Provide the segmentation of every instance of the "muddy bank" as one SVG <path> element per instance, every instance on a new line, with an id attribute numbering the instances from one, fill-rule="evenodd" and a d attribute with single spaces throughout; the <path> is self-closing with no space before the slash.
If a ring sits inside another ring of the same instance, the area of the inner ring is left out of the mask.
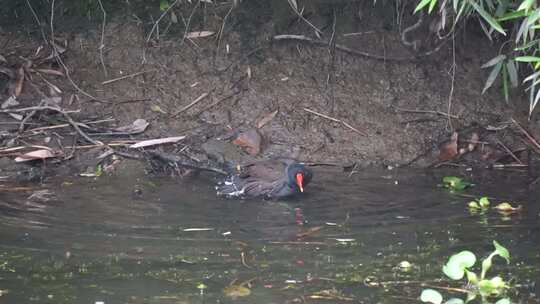
<path id="1" fill-rule="evenodd" d="M 215 149 L 215 139 L 229 143 L 242 131 L 256 128 L 262 137 L 261 151 L 255 158 L 293 155 L 304 161 L 370 166 L 379 164 L 425 166 L 442 161 L 461 161 L 472 137 L 476 154 L 468 160 L 491 164 L 502 160 L 527 163 L 525 152 L 534 147 L 511 119 L 521 123 L 532 137 L 540 138 L 539 125 L 533 120 L 530 124 L 519 110 L 527 101 L 516 96 L 509 108 L 495 88 L 481 95 L 487 72 L 479 67 L 496 54 L 497 48 L 475 31 L 462 32 L 454 41 L 438 42 L 426 24 L 409 34 L 423 44 L 417 51 L 403 44 L 402 30 L 417 21 L 412 17 L 396 22 L 386 9 L 351 1 L 335 6 L 312 7 L 307 15 L 312 26 L 299 19 L 279 5 L 270 5 L 263 1 L 247 1 L 234 8 L 231 3 L 180 5 L 173 8 L 156 23 L 162 12 L 139 5 L 127 5 L 120 11 L 107 7 L 112 11 L 103 24 L 98 17 L 91 23 L 75 20 L 67 14 L 59 14 L 53 22 L 55 43 L 65 49 L 59 60 L 45 60 L 53 48 L 44 42 L 51 37 L 49 9 L 37 10 L 44 26 L 38 27 L 31 20 L 16 28 L 17 17 L 4 18 L 0 32 L 1 55 L 6 59 L 2 67 L 16 71 L 27 64 L 25 82 L 17 99 L 20 107 L 38 106 L 44 97 L 59 96 L 57 107 L 70 111 L 74 122 L 87 124 L 84 133 L 99 143 L 119 143 L 116 149 L 123 150 L 121 141 L 135 142 L 144 139 L 186 135 L 186 140 L 160 148 L 172 153 L 184 153 L 195 158 L 210 154 L 203 144 L 213 141 L 209 150 Z M 57 111 L 38 111 L 21 126 L 20 120 L 1 112 L 2 154 L 10 159 L 29 149 L 14 152 L 6 149 L 13 147 L 45 146 L 61 152 L 54 162 L 67 163 L 77 172 L 96 165 L 104 149 L 86 139 Z M 317 39 L 313 27 L 320 29 L 321 41 L 334 41 L 337 47 L 333 48 L 300 40 L 274 40 L 276 35 L 294 34 Z M 143 132 L 119 134 L 111 131 L 131 124 L 138 119 L 144 119 L 149 125 Z M 17 77 L 0 73 L 3 102 L 7 99 Z M 445 143 L 455 130 L 459 132 L 458 147 L 445 158 Z M 239 149 L 232 158 L 253 157 Z M 60 76 L 37 70 L 50 69 L 62 72 Z M 68 123 L 62 128 L 31 130 Z M 438 51 L 429 57 L 422 55 L 436 47 Z M 489 147 L 489 152 L 480 149 L 479 141 Z M 355 50 L 358 54 L 345 53 L 346 48 Z M 200 31 L 204 37 L 197 37 L 194 33 Z"/>

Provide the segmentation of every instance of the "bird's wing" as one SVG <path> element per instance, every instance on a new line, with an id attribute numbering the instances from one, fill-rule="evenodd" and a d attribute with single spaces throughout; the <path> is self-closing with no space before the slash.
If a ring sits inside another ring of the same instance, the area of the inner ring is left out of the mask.
<path id="1" fill-rule="evenodd" d="M 279 159 L 276 159 L 252 164 L 245 167 L 245 176 L 249 179 L 257 180 L 263 183 L 268 183 L 270 184 L 278 182 L 285 182 L 287 179 L 286 171 L 287 163 L 286 163 Z"/>

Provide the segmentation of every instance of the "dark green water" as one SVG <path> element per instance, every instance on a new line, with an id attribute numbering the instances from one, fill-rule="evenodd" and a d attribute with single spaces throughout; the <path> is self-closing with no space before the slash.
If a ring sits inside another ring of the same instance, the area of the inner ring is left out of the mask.
<path id="1" fill-rule="evenodd" d="M 437 187 L 445 173 L 401 170 L 361 172 L 352 176 L 335 171 L 318 171 L 306 194 L 285 202 L 245 201 L 226 200 L 215 197 L 211 175 L 181 180 L 148 177 L 84 179 L 58 180 L 41 186 L 54 192 L 58 198 L 48 202 L 30 202 L 26 199 L 31 193 L 12 192 L 0 193 L 0 303 L 200 303 L 373 303 L 420 303 L 421 282 L 431 286 L 462 287 L 461 282 L 451 282 L 442 275 L 441 268 L 449 256 L 463 249 L 474 251 L 480 259 L 491 252 L 493 239 L 510 249 L 512 259 L 509 265 L 496 257 L 490 275 L 499 275 L 517 285 L 508 295 L 514 303 L 538 303 L 535 285 L 540 279 L 540 232 L 538 192 L 527 190 L 527 176 L 520 173 L 489 171 L 472 174 L 471 178 L 477 185 L 464 194 L 494 197 L 493 203 L 509 200 L 524 206 L 522 212 L 505 217 L 492 209 L 484 214 L 471 214 L 467 208 L 468 198 L 451 194 Z M 251 291 L 248 296 L 231 297 L 230 289 Z M 413 266 L 405 271 L 397 266 L 404 260 Z M 440 290 L 446 296 L 465 296 Z"/>

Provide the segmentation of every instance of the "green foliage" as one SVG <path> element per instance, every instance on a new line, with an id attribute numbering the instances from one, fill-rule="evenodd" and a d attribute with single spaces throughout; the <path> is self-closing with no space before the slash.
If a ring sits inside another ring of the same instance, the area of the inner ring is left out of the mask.
<path id="1" fill-rule="evenodd" d="M 500 39 L 501 45 L 498 54 L 481 67 L 491 69 L 481 93 L 485 93 L 499 78 L 502 83 L 502 92 L 507 102 L 510 97 L 510 89 L 518 87 L 520 78 L 519 69 L 523 68 L 529 74 L 522 79 L 522 84 L 526 86 L 525 90 L 529 92 L 529 114 L 530 116 L 540 100 L 540 58 L 538 54 L 540 50 L 540 38 L 536 32 L 540 27 L 540 8 L 536 0 L 500 0 L 496 1 L 490 0 L 419 0 L 414 12 L 426 10 L 431 14 L 437 6 L 443 28 L 446 22 L 452 23 L 451 31 L 455 30 L 456 25 L 468 18 L 477 17 L 484 32 L 490 40 Z"/>
<path id="2" fill-rule="evenodd" d="M 472 186 L 472 183 L 466 181 L 461 178 L 454 176 L 447 176 L 443 178 L 443 186 L 451 190 L 461 191 L 468 187 Z"/>
<path id="3" fill-rule="evenodd" d="M 467 299 L 465 302 L 463 300 L 454 298 L 447 301 L 445 304 L 451 304 L 466 303 L 474 299 L 478 296 L 482 298 L 482 303 L 486 303 L 487 297 L 497 297 L 502 296 L 509 287 L 507 283 L 499 276 L 495 276 L 491 278 L 486 278 L 486 275 L 492 266 L 492 260 L 495 256 L 499 256 L 505 259 L 508 264 L 510 260 L 510 254 L 508 250 L 497 242 L 493 241 L 495 249 L 489 256 L 482 260 L 481 267 L 481 275 L 479 276 L 470 269 L 476 264 L 476 256 L 470 251 L 465 250 L 451 256 L 448 261 L 443 267 L 443 273 L 452 280 L 460 280 L 466 275 L 467 281 L 467 285 L 470 289 Z M 421 295 L 421 301 L 436 304 L 442 303 L 443 299 L 442 295 L 437 291 L 433 289 L 424 289 Z M 510 303 L 509 299 L 503 298 L 498 301 L 497 304 L 503 304 Z"/>

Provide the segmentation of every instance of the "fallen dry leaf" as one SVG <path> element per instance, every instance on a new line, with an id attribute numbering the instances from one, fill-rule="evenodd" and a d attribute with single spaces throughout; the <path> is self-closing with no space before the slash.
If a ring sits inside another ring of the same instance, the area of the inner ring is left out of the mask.
<path id="1" fill-rule="evenodd" d="M 46 149 L 42 149 L 38 150 L 35 150 L 24 154 L 20 156 L 15 158 L 15 162 L 23 162 L 40 159 L 44 159 L 51 158 L 56 156 L 54 152 L 50 150 Z"/>
<path id="2" fill-rule="evenodd" d="M 124 126 L 114 129 L 115 131 L 120 132 L 126 134 L 138 134 L 144 132 L 147 127 L 148 127 L 149 123 L 144 119 L 137 119 L 130 125 Z"/>
<path id="3" fill-rule="evenodd" d="M 193 31 L 195 32 L 190 32 L 186 34 L 186 38 L 201 38 L 211 36 L 215 34 L 215 32 L 211 31 Z"/>
<path id="4" fill-rule="evenodd" d="M 260 153 L 261 150 L 262 138 L 259 132 L 256 129 L 252 129 L 245 132 L 239 134 L 237 138 L 232 143 L 241 147 L 246 150 L 249 154 L 254 156 Z"/>
<path id="5" fill-rule="evenodd" d="M 450 141 L 448 142 L 443 143 L 443 145 L 439 148 L 440 152 L 438 158 L 441 162 L 447 161 L 451 160 L 458 155 L 458 143 L 457 145 L 458 137 L 458 133 L 454 132 L 451 137 Z"/>
<path id="6" fill-rule="evenodd" d="M 185 138 L 185 136 L 178 136 L 176 137 L 170 137 L 157 139 L 145 140 L 134 144 L 129 147 L 132 148 L 140 148 L 150 146 L 163 144 L 168 143 L 174 143 L 179 141 Z"/>
<path id="7" fill-rule="evenodd" d="M 277 115 L 278 111 L 279 110 L 276 110 L 263 116 L 257 123 L 257 128 L 259 129 L 261 128 L 273 120 L 273 118 Z"/>
<path id="8" fill-rule="evenodd" d="M 20 67 L 17 71 L 16 79 L 15 92 L 14 92 L 16 97 L 20 96 L 21 92 L 22 93 L 24 82 L 24 71 L 23 67 Z"/>

